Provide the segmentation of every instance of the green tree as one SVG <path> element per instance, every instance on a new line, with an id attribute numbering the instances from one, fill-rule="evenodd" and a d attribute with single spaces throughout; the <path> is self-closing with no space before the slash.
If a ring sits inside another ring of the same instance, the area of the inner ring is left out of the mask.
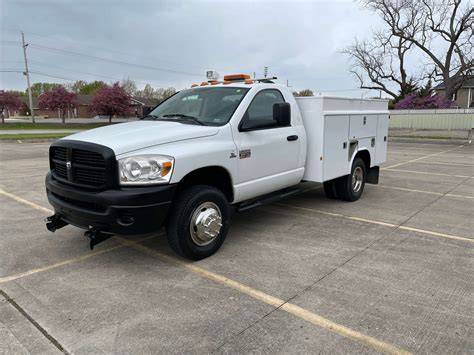
<path id="1" fill-rule="evenodd" d="M 50 91 L 57 88 L 62 85 L 55 83 L 51 83 L 39 82 L 31 85 L 31 89 L 32 93 L 33 96 L 37 97 L 43 93 L 46 92 Z M 26 88 L 25 92 L 27 95 L 28 91 Z"/>
<path id="2" fill-rule="evenodd" d="M 86 95 L 94 95 L 98 89 L 102 88 L 106 86 L 106 83 L 102 81 L 92 81 L 94 82 L 87 83 L 80 88 L 79 90 L 79 94 Z"/>
<path id="3" fill-rule="evenodd" d="M 432 88 L 432 83 L 431 79 L 429 79 L 425 86 L 419 89 L 418 92 L 418 96 L 421 97 L 427 97 L 431 96 L 433 91 Z"/>
<path id="4" fill-rule="evenodd" d="M 86 85 L 87 85 L 87 82 L 83 80 L 78 80 L 65 86 L 67 90 L 76 93 L 80 93 L 81 89 Z"/>
<path id="5" fill-rule="evenodd" d="M 305 97 L 314 96 L 313 91 L 309 89 L 305 89 L 298 92 L 293 92 L 293 95 L 296 97 Z"/>
<path id="6" fill-rule="evenodd" d="M 149 99 L 151 99 L 155 98 L 155 91 L 153 87 L 149 84 L 146 84 L 143 90 L 140 90 L 136 91 L 135 95 L 138 97 Z"/>

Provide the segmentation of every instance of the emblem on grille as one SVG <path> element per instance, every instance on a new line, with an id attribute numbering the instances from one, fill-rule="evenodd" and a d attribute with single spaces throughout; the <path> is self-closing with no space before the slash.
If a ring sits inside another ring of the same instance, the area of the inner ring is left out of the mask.
<path id="1" fill-rule="evenodd" d="M 67 161 L 66 164 L 67 169 L 70 170 L 72 166 L 71 161 Z"/>

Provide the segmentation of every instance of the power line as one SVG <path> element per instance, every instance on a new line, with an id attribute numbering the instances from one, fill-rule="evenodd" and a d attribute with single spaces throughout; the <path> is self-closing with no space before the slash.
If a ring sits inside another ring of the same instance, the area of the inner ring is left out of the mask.
<path id="1" fill-rule="evenodd" d="M 86 48 L 99 49 L 97 50 L 124 55 L 130 57 L 134 55 L 129 52 L 124 52 L 97 46 L 92 46 L 87 42 L 81 41 L 76 39 L 68 38 L 62 38 L 59 40 L 64 41 L 73 42 L 85 45 Z M 26 32 L 24 33 L 33 36 L 45 38 L 48 40 L 54 40 L 56 43 L 59 39 L 48 35 L 30 32 Z M 160 62 L 166 64 L 170 64 L 175 65 L 178 63 L 175 61 L 164 61 L 160 58 L 158 61 L 156 57 L 146 56 L 144 57 L 156 62 Z M 18 29 L 9 28 L 7 29 L 13 32 L 19 32 L 22 30 Z M 206 70 L 209 68 L 203 68 L 194 66 L 194 68 L 201 70 Z M 189 67 L 193 67 L 188 64 L 181 63 L 179 64 Z M 220 70 L 217 67 L 216 70 Z"/>
<path id="2" fill-rule="evenodd" d="M 123 55 L 130 57 L 136 57 L 129 52 L 124 52 L 113 49 L 96 46 L 92 46 L 87 42 L 82 41 L 75 39 L 67 38 L 61 39 L 66 41 L 78 43 L 83 45 L 87 48 L 98 49 L 98 50 Z M 155 62 L 174 65 L 179 64 L 175 61 L 163 61 L 161 58 L 157 61 L 156 57 L 146 56 L 145 57 Z M 46 35 L 35 33 L 28 33 L 34 36 L 45 38 L 48 40 L 53 40 L 57 41 L 57 38 Z M 194 68 L 201 70 L 206 70 L 209 68 L 203 68 L 194 66 Z M 185 66 L 190 67 L 190 64 L 179 63 Z M 143 57 L 143 55 L 140 56 Z"/>
<path id="3" fill-rule="evenodd" d="M 14 72 L 23 73 L 23 70 L 17 69 L 0 69 L 0 72 Z"/>
<path id="4" fill-rule="evenodd" d="M 93 73 L 75 70 L 73 69 L 62 67 L 55 65 L 34 60 L 29 60 L 29 63 L 32 63 L 38 65 L 44 66 L 61 70 L 61 71 L 72 72 L 85 75 L 91 76 L 95 78 L 100 77 L 98 78 L 102 78 L 109 79 L 115 81 L 120 81 L 124 79 L 125 78 L 120 78 L 107 76 L 100 74 Z M 150 82 L 154 82 L 154 79 L 149 82 L 148 82 L 137 80 L 135 80 L 131 79 L 136 83 L 145 85 L 150 83 Z M 22 63 L 21 61 L 5 60 L 0 60 L 0 62 Z M 153 84 L 156 86 L 162 86 L 164 87 L 168 85 L 158 84 Z"/>
<path id="5" fill-rule="evenodd" d="M 6 41 L 2 40 L 1 39 L 0 44 L 12 45 L 16 45 L 21 46 L 21 43 L 20 42 L 10 41 Z"/>
<path id="6" fill-rule="evenodd" d="M 66 55 L 83 57 L 92 60 L 98 60 L 110 63 L 128 66 L 132 66 L 136 67 L 150 70 L 167 72 L 176 74 L 185 75 L 197 76 L 202 77 L 202 74 L 174 70 L 157 67 L 122 61 L 108 58 L 91 55 L 81 53 L 68 50 L 40 45 L 34 44 L 30 44 L 31 47 L 36 49 L 53 52 L 58 52 Z"/>
<path id="7" fill-rule="evenodd" d="M 30 71 L 30 73 L 43 76 L 48 77 L 65 80 L 70 81 L 76 81 L 79 79 L 69 78 L 57 75 L 45 73 L 44 72 Z"/>

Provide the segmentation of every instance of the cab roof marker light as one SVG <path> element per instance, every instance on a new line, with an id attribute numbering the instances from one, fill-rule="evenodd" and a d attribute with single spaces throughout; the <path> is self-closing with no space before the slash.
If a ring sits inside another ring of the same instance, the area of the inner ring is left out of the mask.
<path id="1" fill-rule="evenodd" d="M 210 84 L 207 82 L 203 82 L 199 85 L 202 86 L 206 86 Z"/>
<path id="2" fill-rule="evenodd" d="M 217 81 L 213 81 L 209 83 L 212 85 L 216 85 L 221 83 Z"/>
<path id="3" fill-rule="evenodd" d="M 246 74 L 234 74 L 232 75 L 228 75 L 224 76 L 224 81 L 243 81 L 249 79 L 251 79 L 250 75 Z"/>
<path id="4" fill-rule="evenodd" d="M 192 88 L 199 86 L 199 84 L 192 84 L 191 87 Z"/>
<path id="5" fill-rule="evenodd" d="M 233 83 L 230 81 L 225 81 L 224 80 L 223 85 L 227 85 Z"/>
<path id="6" fill-rule="evenodd" d="M 246 80 L 245 79 L 244 84 L 253 84 L 254 83 L 253 80 Z"/>

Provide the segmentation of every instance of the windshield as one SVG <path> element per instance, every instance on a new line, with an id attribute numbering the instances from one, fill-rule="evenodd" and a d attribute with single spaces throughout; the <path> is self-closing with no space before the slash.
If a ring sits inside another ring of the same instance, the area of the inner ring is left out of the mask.
<path id="1" fill-rule="evenodd" d="M 146 119 L 165 120 L 178 120 L 181 122 L 220 126 L 226 124 L 230 119 L 234 112 L 249 89 L 245 88 L 221 87 L 204 88 L 184 90 L 171 97 L 162 103 L 152 111 Z"/>

